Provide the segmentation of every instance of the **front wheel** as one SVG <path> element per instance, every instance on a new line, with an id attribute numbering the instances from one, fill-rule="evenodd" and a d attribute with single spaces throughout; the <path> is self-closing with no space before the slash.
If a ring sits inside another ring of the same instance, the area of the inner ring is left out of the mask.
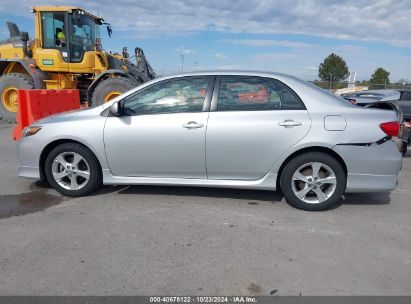
<path id="1" fill-rule="evenodd" d="M 83 196 L 95 191 L 102 183 L 101 170 L 97 159 L 89 149 L 82 145 L 74 143 L 68 143 L 57 146 L 53 149 L 48 156 L 45 163 L 45 171 L 48 182 L 60 193 L 67 196 Z"/>
<path id="2" fill-rule="evenodd" d="M 28 75 L 20 73 L 9 73 L 11 74 L 6 74 L 0 77 L 0 99 L 1 97 L 0 106 L 0 120 L 7 122 L 15 122 L 16 118 L 16 114 L 18 110 L 18 103 L 17 98 L 18 94 L 18 90 L 23 89 L 34 89 L 33 79 Z"/>
<path id="3" fill-rule="evenodd" d="M 93 107 L 96 106 L 101 105 L 134 88 L 139 84 L 135 81 L 132 81 L 131 79 L 123 77 L 116 77 L 114 78 L 108 78 L 100 82 L 94 90 L 92 97 L 91 104 Z"/>
<path id="4" fill-rule="evenodd" d="M 327 154 L 318 152 L 312 152 L 300 155 L 292 159 L 285 167 L 280 180 L 282 191 L 288 203 L 296 208 L 309 211 L 319 211 L 326 210 L 337 205 L 341 199 L 346 187 L 346 175 L 342 166 L 336 159 Z"/>

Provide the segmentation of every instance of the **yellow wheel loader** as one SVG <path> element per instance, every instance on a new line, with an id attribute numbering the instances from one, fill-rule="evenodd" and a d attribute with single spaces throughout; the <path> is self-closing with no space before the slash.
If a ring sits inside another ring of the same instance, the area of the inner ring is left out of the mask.
<path id="1" fill-rule="evenodd" d="M 30 39 L 27 32 L 20 32 L 15 23 L 7 22 L 11 38 L 0 42 L 0 120 L 7 121 L 14 121 L 17 109 L 17 89 L 79 89 L 81 101 L 89 106 L 99 105 L 112 99 L 124 92 L 156 77 L 141 48 L 135 48 L 135 54 L 130 58 L 126 48 L 119 54 L 112 54 L 103 50 L 100 35 L 100 27 L 105 26 L 110 37 L 112 32 L 111 25 L 105 22 L 102 18 L 93 15 L 80 8 L 67 6 L 36 6 L 31 9 L 35 16 L 35 39 Z M 134 56 L 135 62 L 131 60 Z"/>

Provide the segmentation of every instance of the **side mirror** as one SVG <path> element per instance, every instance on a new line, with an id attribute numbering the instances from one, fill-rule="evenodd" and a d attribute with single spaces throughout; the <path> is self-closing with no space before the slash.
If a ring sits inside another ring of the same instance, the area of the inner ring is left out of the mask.
<path id="1" fill-rule="evenodd" d="M 28 50 L 28 44 L 29 36 L 28 32 L 21 32 L 20 35 L 20 39 L 22 42 L 22 47 L 25 59 L 26 58 L 31 58 L 32 56 L 32 54 L 30 50 Z"/>
<path id="2" fill-rule="evenodd" d="M 20 35 L 20 40 L 24 41 L 28 41 L 29 40 L 29 36 L 28 32 L 21 32 Z"/>
<path id="3" fill-rule="evenodd" d="M 120 102 L 116 102 L 111 105 L 110 108 L 109 112 L 113 115 L 116 116 L 121 116 L 124 112 L 124 101 L 122 100 L 118 101 Z"/>

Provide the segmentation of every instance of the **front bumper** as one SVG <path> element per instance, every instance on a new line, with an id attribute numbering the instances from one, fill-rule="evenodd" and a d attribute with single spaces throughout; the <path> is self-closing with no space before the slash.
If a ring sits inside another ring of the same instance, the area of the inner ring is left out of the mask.
<path id="1" fill-rule="evenodd" d="M 36 167 L 22 166 L 19 164 L 17 175 L 20 177 L 31 179 L 39 180 L 40 178 L 40 172 L 39 167 Z"/>
<path id="2" fill-rule="evenodd" d="M 29 137 L 24 137 L 20 139 L 17 145 L 18 166 L 17 175 L 20 177 L 39 180 L 41 179 L 39 166 L 40 162 L 39 163 L 41 152 L 40 146 L 39 142 Z"/>

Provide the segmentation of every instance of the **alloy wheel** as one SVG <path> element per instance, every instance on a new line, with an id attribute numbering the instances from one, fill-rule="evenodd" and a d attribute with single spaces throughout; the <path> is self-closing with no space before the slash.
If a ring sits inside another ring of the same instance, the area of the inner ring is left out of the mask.
<path id="1" fill-rule="evenodd" d="M 306 203 L 315 204 L 323 203 L 331 197 L 335 191 L 337 186 L 337 179 L 333 170 L 328 166 L 320 162 L 310 162 L 299 167 L 294 173 L 291 180 L 293 193 L 297 198 Z"/>
<path id="2" fill-rule="evenodd" d="M 78 190 L 84 187 L 88 182 L 90 178 L 90 168 L 87 162 L 80 154 L 73 152 L 63 152 L 58 155 L 54 160 L 52 164 L 52 174 L 54 179 L 59 185 L 65 189 L 70 190 Z"/>

